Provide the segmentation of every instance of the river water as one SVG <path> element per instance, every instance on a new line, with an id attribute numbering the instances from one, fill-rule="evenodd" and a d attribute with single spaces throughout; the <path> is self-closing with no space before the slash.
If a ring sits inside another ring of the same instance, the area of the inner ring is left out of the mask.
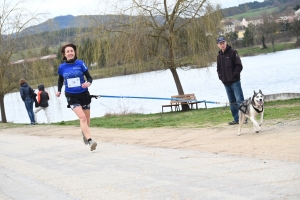
<path id="1" fill-rule="evenodd" d="M 245 98 L 253 96 L 253 90 L 258 91 L 260 88 L 264 94 L 270 94 L 288 92 L 300 92 L 300 49 L 294 49 L 261 55 L 241 58 L 244 68 L 241 74 L 241 82 Z M 92 85 L 89 89 L 91 94 L 96 95 L 129 96 L 169 98 L 173 95 L 177 95 L 177 91 L 174 80 L 170 71 L 165 69 L 165 71 L 149 72 L 145 73 L 94 80 Z M 195 93 L 198 100 L 203 100 L 221 102 L 227 102 L 227 96 L 223 85 L 218 78 L 216 71 L 216 63 L 207 68 L 197 69 L 178 69 L 178 73 L 185 93 Z M 97 99 L 93 99 L 91 105 L 91 117 L 100 117 L 106 114 L 123 113 L 143 113 L 145 114 L 161 112 L 161 105 L 169 103 L 169 100 L 138 99 L 128 98 L 103 98 Z M 4 99 L 7 119 L 9 122 L 20 123 L 30 123 L 29 118 L 26 111 L 25 106 L 20 96 L 19 92 L 6 94 Z M 78 119 L 71 109 L 68 109 L 64 95 L 59 98 L 55 96 L 56 87 L 50 87 L 45 89 L 50 93 L 49 105 L 52 122 L 57 122 Z M 45 114 L 41 110 L 38 114 L 38 123 L 42 123 L 46 122 Z M 207 104 L 208 108 L 219 106 L 225 106 L 218 104 Z M 202 109 L 205 105 L 198 104 Z M 169 111 L 169 108 L 165 108 L 164 111 Z"/>

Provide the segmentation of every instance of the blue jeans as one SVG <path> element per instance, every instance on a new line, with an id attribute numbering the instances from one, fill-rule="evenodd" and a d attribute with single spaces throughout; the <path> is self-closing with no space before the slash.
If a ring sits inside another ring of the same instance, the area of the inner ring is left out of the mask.
<path id="1" fill-rule="evenodd" d="M 229 102 L 230 102 L 230 107 L 232 115 L 234 119 L 234 121 L 238 122 L 239 121 L 239 117 L 238 112 L 239 112 L 238 107 L 244 100 L 243 92 L 241 86 L 241 82 L 239 81 L 237 81 L 229 85 L 224 85 L 225 87 Z M 236 105 L 231 105 L 234 104 Z M 238 104 L 235 104 L 236 103 Z"/>
<path id="2" fill-rule="evenodd" d="M 26 109 L 28 113 L 29 118 L 30 118 L 31 123 L 35 123 L 33 108 L 33 100 L 26 100 L 24 101 Z"/>

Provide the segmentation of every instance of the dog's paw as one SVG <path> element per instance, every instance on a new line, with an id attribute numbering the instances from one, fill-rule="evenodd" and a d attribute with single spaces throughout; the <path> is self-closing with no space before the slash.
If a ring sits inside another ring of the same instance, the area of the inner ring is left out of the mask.
<path id="1" fill-rule="evenodd" d="M 238 134 L 237 132 L 237 136 L 240 136 L 241 135 L 240 131 Z"/>

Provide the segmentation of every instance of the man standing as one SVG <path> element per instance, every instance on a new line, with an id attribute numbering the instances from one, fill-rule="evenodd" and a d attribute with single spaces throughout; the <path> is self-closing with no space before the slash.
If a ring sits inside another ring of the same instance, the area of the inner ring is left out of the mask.
<path id="1" fill-rule="evenodd" d="M 243 68 L 240 58 L 236 50 L 235 50 L 228 45 L 224 37 L 219 37 L 217 40 L 217 45 L 220 50 L 217 57 L 217 70 L 219 79 L 221 80 L 225 87 L 226 92 L 230 103 L 230 107 L 232 115 L 234 119 L 232 122 L 229 122 L 229 125 L 234 125 L 239 123 L 238 108 L 238 104 L 244 101 L 243 91 L 242 91 L 240 79 L 240 74 Z"/>
<path id="2" fill-rule="evenodd" d="M 33 97 L 34 92 L 32 88 L 28 85 L 25 79 L 20 79 L 19 81 L 20 89 L 20 93 L 21 97 L 24 102 L 27 112 L 31 122 L 29 125 L 35 125 L 35 122 L 33 110 L 33 102 L 35 101 L 32 99 L 36 97 Z"/>

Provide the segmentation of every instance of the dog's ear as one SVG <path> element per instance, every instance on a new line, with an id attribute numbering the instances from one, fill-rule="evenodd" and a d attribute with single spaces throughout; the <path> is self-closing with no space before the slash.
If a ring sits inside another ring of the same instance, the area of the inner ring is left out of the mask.
<path id="1" fill-rule="evenodd" d="M 263 95 L 262 91 L 260 89 L 259 92 L 260 93 Z"/>
<path id="2" fill-rule="evenodd" d="M 254 99 L 256 95 L 255 89 L 253 92 L 254 92 L 252 99 L 252 103 L 254 103 Z"/>

